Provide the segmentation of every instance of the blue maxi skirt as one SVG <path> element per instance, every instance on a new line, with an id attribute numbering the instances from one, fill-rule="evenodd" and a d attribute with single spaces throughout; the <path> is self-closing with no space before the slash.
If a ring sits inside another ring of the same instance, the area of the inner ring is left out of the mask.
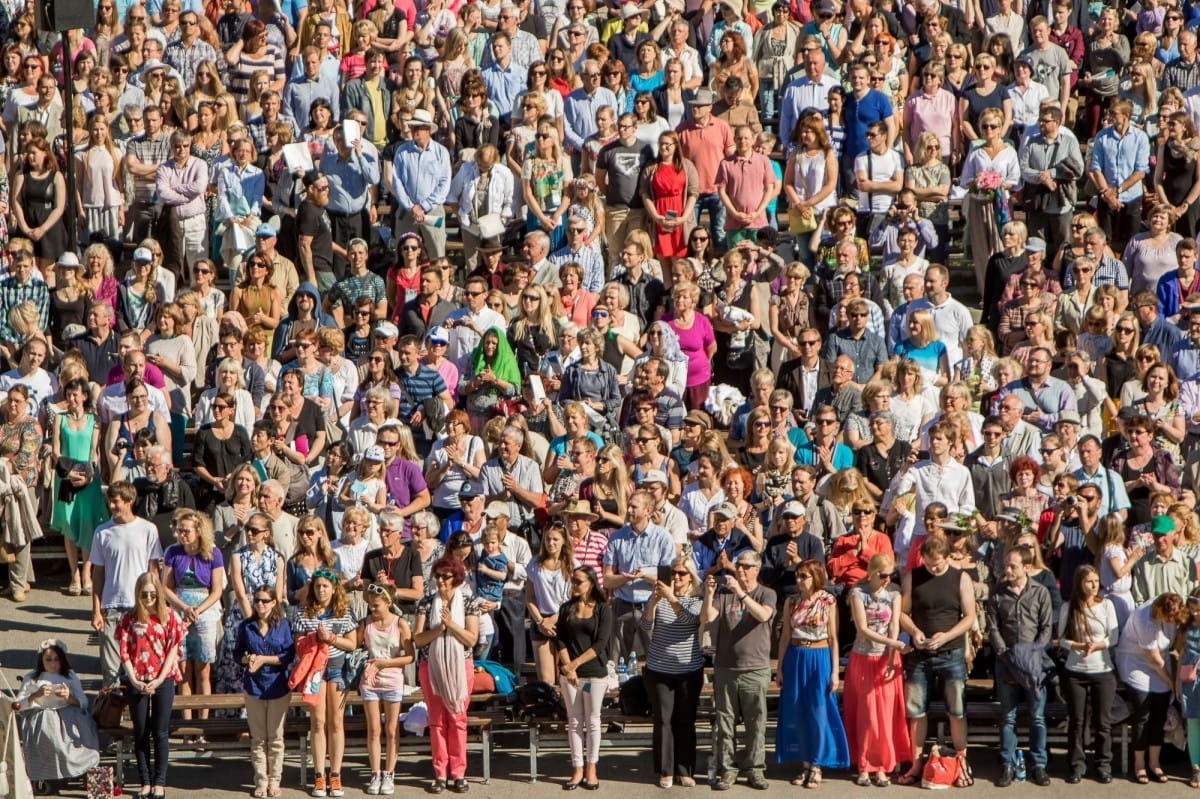
<path id="1" fill-rule="evenodd" d="M 835 696 L 830 693 L 831 656 L 829 647 L 814 648 L 789 645 L 784 657 L 778 713 L 776 741 L 776 762 L 805 762 L 823 768 L 848 768 L 850 764 L 848 744 Z"/>

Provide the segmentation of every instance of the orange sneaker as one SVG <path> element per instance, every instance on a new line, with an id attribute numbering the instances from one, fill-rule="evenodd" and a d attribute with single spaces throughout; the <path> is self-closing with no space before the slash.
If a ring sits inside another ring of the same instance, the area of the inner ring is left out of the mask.
<path id="1" fill-rule="evenodd" d="M 329 781 L 328 796 L 333 797 L 341 797 L 345 796 L 339 773 L 331 772 L 329 776 Z"/>
<path id="2" fill-rule="evenodd" d="M 327 797 L 326 782 L 324 774 L 317 774 L 311 793 L 311 797 Z"/>

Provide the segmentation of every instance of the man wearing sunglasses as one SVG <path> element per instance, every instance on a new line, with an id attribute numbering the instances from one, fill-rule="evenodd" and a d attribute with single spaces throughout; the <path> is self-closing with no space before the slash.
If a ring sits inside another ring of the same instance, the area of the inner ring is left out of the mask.
<path id="1" fill-rule="evenodd" d="M 863 387 L 888 359 L 886 348 L 882 337 L 868 331 L 869 308 L 865 300 L 858 299 L 849 301 L 846 306 L 847 326 L 837 330 L 825 341 L 821 357 L 829 361 L 835 361 L 841 356 L 848 356 L 854 365 L 853 382 Z"/>
<path id="2" fill-rule="evenodd" d="M 443 327 L 448 330 L 450 340 L 446 357 L 453 362 L 461 374 L 470 374 L 470 358 L 483 333 L 496 326 L 505 331 L 508 325 L 500 314 L 486 306 L 486 298 L 489 288 L 486 278 L 474 276 L 466 280 L 463 295 L 463 307 L 450 314 L 443 323 Z"/>

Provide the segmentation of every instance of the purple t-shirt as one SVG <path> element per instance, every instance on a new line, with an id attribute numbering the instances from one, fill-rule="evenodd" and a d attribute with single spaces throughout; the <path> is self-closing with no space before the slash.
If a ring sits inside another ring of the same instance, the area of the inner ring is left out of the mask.
<path id="1" fill-rule="evenodd" d="M 686 387 L 690 388 L 710 381 L 713 371 L 705 348 L 715 342 L 714 332 L 710 322 L 706 317 L 695 312 L 693 325 L 688 330 L 680 329 L 675 323 L 673 313 L 662 317 L 677 334 L 681 351 L 687 356 L 689 363 Z"/>
<path id="2" fill-rule="evenodd" d="M 164 566 L 172 569 L 174 583 L 177 588 L 210 588 L 212 584 L 212 573 L 214 569 L 223 568 L 223 557 L 219 548 L 213 547 L 212 560 L 203 560 L 197 555 L 188 555 L 181 544 L 174 544 L 167 549 L 163 559 Z"/>
<path id="3" fill-rule="evenodd" d="M 398 508 L 403 508 L 411 503 L 416 496 L 423 491 L 427 490 L 427 484 L 422 474 L 420 467 L 401 457 L 396 457 L 386 470 L 385 479 L 389 501 Z"/>

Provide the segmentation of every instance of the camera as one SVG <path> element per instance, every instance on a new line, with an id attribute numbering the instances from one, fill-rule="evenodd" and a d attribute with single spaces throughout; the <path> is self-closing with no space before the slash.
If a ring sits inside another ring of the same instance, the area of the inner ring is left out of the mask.
<path id="1" fill-rule="evenodd" d="M 1080 497 L 1074 495 L 1070 495 L 1063 500 L 1063 505 L 1068 508 L 1073 508 L 1079 505 L 1081 501 Z"/>

